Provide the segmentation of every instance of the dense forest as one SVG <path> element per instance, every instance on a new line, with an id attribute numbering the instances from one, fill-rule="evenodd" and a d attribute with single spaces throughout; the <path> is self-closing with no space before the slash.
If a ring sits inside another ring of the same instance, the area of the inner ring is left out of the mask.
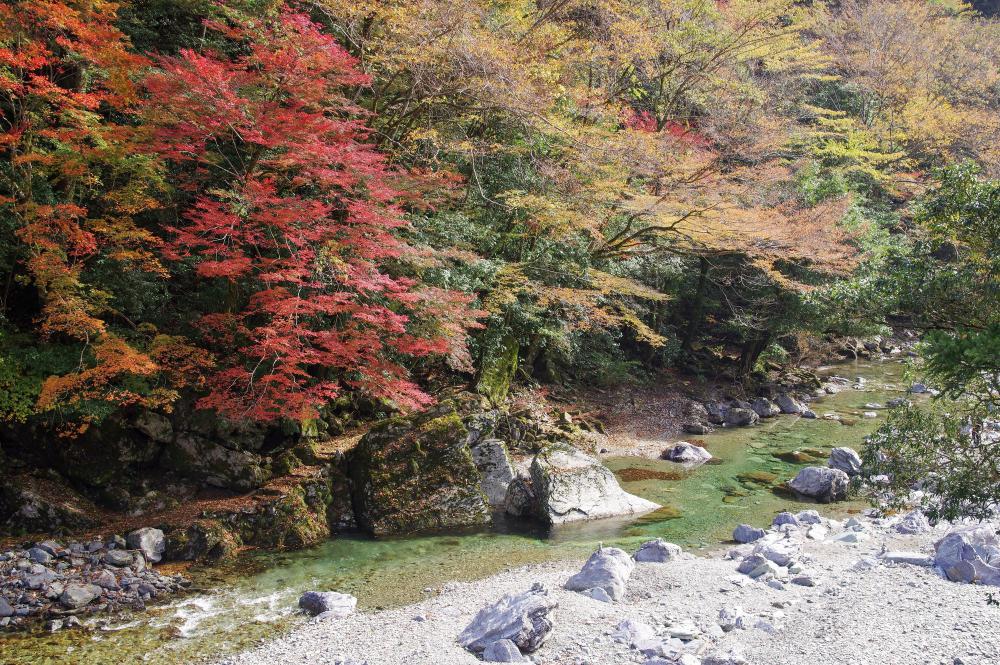
<path id="1" fill-rule="evenodd" d="M 330 409 L 420 410 L 449 386 L 470 386 L 500 404 L 513 383 L 616 386 L 665 368 L 750 382 L 764 367 L 800 360 L 816 338 L 885 334 L 894 324 L 922 332 L 927 366 L 952 398 L 973 396 L 972 412 L 991 407 L 997 391 L 1000 205 L 1000 29 L 991 4 L 932 1 L 677 0 L 397 1 L 15 0 L 0 7 L 0 419 L 14 432 L 26 424 L 65 439 L 64 445 L 116 414 L 145 410 L 167 413 L 194 405 L 235 421 L 308 423 Z M 960 429 L 964 420 L 953 413 L 913 427 Z"/>

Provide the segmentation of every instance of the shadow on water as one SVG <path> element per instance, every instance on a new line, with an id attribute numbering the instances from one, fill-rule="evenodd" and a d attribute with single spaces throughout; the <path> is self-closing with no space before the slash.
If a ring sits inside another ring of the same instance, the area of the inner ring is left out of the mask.
<path id="1" fill-rule="evenodd" d="M 896 362 L 840 364 L 831 373 L 868 379 L 862 391 L 849 388 L 814 403 L 817 414 L 835 413 L 854 424 L 822 419 L 810 420 L 787 416 L 770 419 L 753 428 L 725 429 L 699 437 L 717 461 L 689 470 L 665 461 L 630 457 L 605 459 L 626 490 L 665 506 L 638 518 L 604 520 L 545 529 L 525 521 L 501 518 L 492 529 L 377 540 L 360 536 L 340 537 L 299 553 L 252 554 L 231 565 L 195 571 L 196 584 L 212 591 L 186 597 L 135 616 L 124 616 L 104 629 L 0 637 L 0 661 L 30 665 L 46 663 L 197 662 L 255 645 L 260 639 L 280 634 L 302 620 L 294 611 L 298 596 L 305 589 L 335 589 L 358 596 L 361 609 L 397 606 L 421 600 L 446 581 L 478 579 L 510 567 L 584 556 L 600 542 L 633 548 L 650 537 L 662 537 L 689 548 L 717 547 L 729 539 L 734 524 L 742 522 L 765 526 L 779 510 L 813 507 L 785 491 L 782 484 L 808 463 L 823 463 L 832 447 L 848 445 L 856 448 L 881 419 L 862 418 L 866 403 L 884 401 L 901 393 L 902 365 Z M 838 504 L 833 511 L 857 510 L 859 504 Z"/>

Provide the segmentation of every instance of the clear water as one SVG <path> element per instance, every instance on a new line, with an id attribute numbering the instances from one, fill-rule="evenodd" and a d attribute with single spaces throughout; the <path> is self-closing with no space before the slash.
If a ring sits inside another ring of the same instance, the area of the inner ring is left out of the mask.
<path id="1" fill-rule="evenodd" d="M 868 379 L 864 390 L 846 389 L 812 404 L 817 414 L 836 412 L 854 424 L 783 416 L 765 421 L 757 427 L 723 430 L 699 438 L 719 461 L 678 475 L 679 467 L 669 462 L 636 458 L 606 459 L 626 490 L 666 506 L 638 519 L 604 521 L 563 527 L 551 533 L 504 523 L 492 531 L 387 540 L 340 538 L 302 552 L 252 555 L 230 566 L 194 572 L 195 584 L 209 590 L 136 615 L 119 617 L 101 630 L 0 636 L 0 663 L 185 663 L 209 661 L 287 631 L 302 619 L 293 612 L 300 592 L 310 589 L 334 589 L 357 595 L 361 609 L 396 606 L 421 600 L 429 589 L 449 580 L 479 579 L 504 569 L 540 561 L 582 557 L 600 542 L 632 548 L 647 538 L 660 536 L 689 548 L 720 547 L 738 522 L 767 525 L 776 512 L 813 507 L 773 489 L 776 483 L 790 479 L 804 463 L 791 462 L 775 456 L 803 450 L 825 460 L 831 447 L 848 445 L 856 448 L 881 419 L 863 419 L 864 403 L 885 401 L 902 393 L 904 365 L 896 361 L 839 364 L 829 372 L 853 379 L 859 375 Z M 818 508 L 827 512 L 857 510 L 863 506 L 849 503 Z M 626 481 L 650 472 L 671 477 Z"/>

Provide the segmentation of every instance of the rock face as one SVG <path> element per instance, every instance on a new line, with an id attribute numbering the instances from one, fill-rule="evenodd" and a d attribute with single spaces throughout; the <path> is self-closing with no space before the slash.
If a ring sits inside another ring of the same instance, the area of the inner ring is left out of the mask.
<path id="1" fill-rule="evenodd" d="M 482 477 L 481 487 L 490 505 L 496 507 L 503 506 L 509 485 L 516 476 L 511 465 L 506 446 L 502 440 L 488 438 L 477 441 L 471 448 L 472 459 Z"/>
<path id="2" fill-rule="evenodd" d="M 725 419 L 724 421 L 726 426 L 749 426 L 756 425 L 759 421 L 759 415 L 749 408 L 741 408 L 737 407 L 728 409 L 725 413 Z"/>
<path id="3" fill-rule="evenodd" d="M 674 559 L 679 558 L 682 553 L 682 548 L 675 544 L 667 542 L 660 538 L 643 543 L 640 547 L 633 555 L 633 559 L 637 562 L 643 562 L 664 563 Z"/>
<path id="4" fill-rule="evenodd" d="M 690 443 L 681 441 L 668 448 L 661 454 L 661 458 L 670 461 L 683 464 L 700 465 L 712 459 L 712 455 L 703 447 L 696 446 Z"/>
<path id="5" fill-rule="evenodd" d="M 808 408 L 803 403 L 786 393 L 783 393 L 778 395 L 775 401 L 782 413 L 789 414 L 800 414 Z"/>
<path id="6" fill-rule="evenodd" d="M 324 592 L 310 591 L 302 594 L 298 602 L 299 607 L 312 616 L 323 615 L 330 618 L 342 618 L 354 613 L 358 599 L 352 595 L 335 592 Z"/>
<path id="7" fill-rule="evenodd" d="M 754 399 L 751 404 L 751 408 L 760 418 L 767 418 L 776 416 L 780 414 L 781 410 L 779 406 L 767 398 L 759 397 Z"/>
<path id="8" fill-rule="evenodd" d="M 81 496 L 68 496 L 67 488 L 56 485 L 47 479 L 24 475 L 0 478 L 0 532 L 14 533 L 21 532 L 56 532 L 89 528 L 96 525 L 91 516 L 96 510 L 93 504 Z"/>
<path id="9" fill-rule="evenodd" d="M 163 531 L 153 528 L 145 527 L 133 531 L 128 534 L 126 540 L 129 548 L 141 551 L 147 560 L 154 563 L 161 561 L 164 552 L 166 548 L 166 540 Z"/>
<path id="10" fill-rule="evenodd" d="M 551 632 L 553 625 L 547 615 L 559 605 L 540 584 L 536 584 L 531 590 L 518 594 L 505 596 L 495 603 L 480 610 L 469 625 L 458 635 L 458 641 L 461 646 L 475 653 L 481 653 L 492 644 L 501 640 L 510 640 L 523 653 L 531 653 L 539 648 Z"/>
<path id="11" fill-rule="evenodd" d="M 847 447 L 841 447 L 832 449 L 828 464 L 831 468 L 840 470 L 852 477 L 860 474 L 862 463 L 860 456 L 854 449 Z"/>
<path id="12" fill-rule="evenodd" d="M 846 473 L 838 469 L 818 467 L 806 467 L 799 471 L 795 478 L 788 483 L 789 487 L 797 493 L 824 503 L 828 503 L 846 499 L 849 482 L 849 478 Z"/>
<path id="13" fill-rule="evenodd" d="M 516 517 L 527 517 L 534 514 L 536 501 L 530 478 L 518 476 L 509 484 L 505 495 L 504 504 L 504 511 L 509 515 Z"/>
<path id="14" fill-rule="evenodd" d="M 455 409 L 444 406 L 431 412 L 408 418 L 395 418 L 382 422 L 363 437 L 348 460 L 357 521 L 361 527 L 378 536 L 407 534 L 421 531 L 488 524 L 490 520 L 489 503 L 481 488 L 482 479 L 467 442 L 468 432 Z"/>
<path id="15" fill-rule="evenodd" d="M 574 591 L 585 592 L 595 589 L 602 589 L 611 599 L 616 601 L 621 599 L 625 592 L 627 583 L 634 569 L 635 564 L 630 556 L 621 549 L 610 547 L 602 547 L 592 554 L 586 562 L 580 572 L 569 578 L 565 585 L 566 589 Z"/>
<path id="16" fill-rule="evenodd" d="M 994 529 L 984 525 L 956 527 L 935 544 L 934 564 L 943 570 L 948 579 L 955 581 L 1000 586 L 1000 542 Z"/>
<path id="17" fill-rule="evenodd" d="M 532 487 L 536 502 L 536 516 L 543 521 L 553 525 L 576 521 L 644 513 L 660 507 L 659 505 L 628 493 L 621 489 L 612 472 L 594 458 L 567 446 L 553 445 L 540 452 L 532 462 L 530 470 Z"/>

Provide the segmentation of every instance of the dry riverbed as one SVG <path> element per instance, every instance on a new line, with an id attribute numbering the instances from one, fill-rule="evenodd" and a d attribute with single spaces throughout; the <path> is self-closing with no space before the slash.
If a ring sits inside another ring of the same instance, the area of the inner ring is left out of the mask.
<path id="1" fill-rule="evenodd" d="M 736 569 L 753 544 L 704 556 L 685 555 L 665 563 L 637 563 L 622 600 L 608 604 L 562 588 L 568 578 L 580 569 L 581 561 L 542 564 L 509 570 L 489 578 L 469 583 L 450 583 L 428 592 L 428 600 L 402 608 L 357 614 L 346 618 L 314 620 L 284 637 L 222 662 L 228 665 L 249 665 L 283 663 L 451 664 L 482 662 L 455 641 L 480 609 L 507 594 L 524 592 L 537 582 L 543 584 L 559 605 L 549 616 L 555 626 L 545 642 L 531 657 L 532 662 L 550 664 L 657 663 L 746 663 L 759 665 L 878 664 L 986 665 L 1000 662 L 1000 608 L 991 603 L 998 588 L 947 581 L 936 568 L 892 562 L 878 556 L 885 551 L 903 551 L 933 556 L 935 543 L 948 531 L 944 525 L 917 535 L 898 533 L 891 522 L 860 518 L 860 537 L 849 536 L 852 527 L 825 521 L 821 541 L 793 529 L 792 539 L 801 547 L 795 559 L 816 586 L 795 585 L 785 571 L 753 580 Z M 685 660 L 649 660 L 619 627 L 625 619 L 651 627 L 654 641 L 677 635 L 684 637 Z M 721 610 L 743 615 L 738 627 L 723 631 Z"/>

